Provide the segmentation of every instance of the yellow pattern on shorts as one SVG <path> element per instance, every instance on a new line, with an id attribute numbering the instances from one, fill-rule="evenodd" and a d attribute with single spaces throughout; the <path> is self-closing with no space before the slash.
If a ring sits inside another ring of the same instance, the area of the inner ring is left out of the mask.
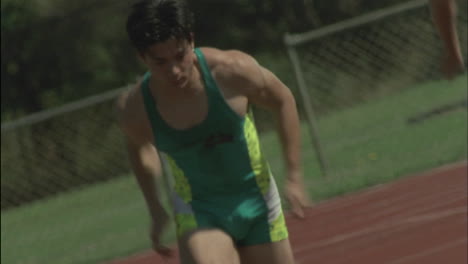
<path id="1" fill-rule="evenodd" d="M 270 237 L 272 242 L 275 242 L 283 240 L 287 238 L 288 238 L 288 232 L 283 212 L 281 212 L 275 220 L 270 223 Z"/>
<path id="2" fill-rule="evenodd" d="M 175 215 L 176 228 L 177 236 L 179 238 L 187 232 L 193 230 L 197 228 L 197 222 L 195 216 L 192 214 L 185 214 L 179 213 Z"/>
<path id="3" fill-rule="evenodd" d="M 256 177 L 256 181 L 263 195 L 267 194 L 270 184 L 270 175 L 271 175 L 269 167 L 266 161 L 262 155 L 259 139 L 257 134 L 253 120 L 253 116 L 251 112 L 245 118 L 244 128 L 244 132 L 247 144 L 252 169 Z"/>
<path id="4" fill-rule="evenodd" d="M 168 162 L 174 178 L 175 184 L 174 189 L 177 194 L 182 198 L 184 202 L 189 203 L 192 199 L 192 195 L 191 188 L 187 179 L 184 173 L 177 165 L 174 159 L 172 158 L 168 155 L 166 155 L 167 159 Z"/>

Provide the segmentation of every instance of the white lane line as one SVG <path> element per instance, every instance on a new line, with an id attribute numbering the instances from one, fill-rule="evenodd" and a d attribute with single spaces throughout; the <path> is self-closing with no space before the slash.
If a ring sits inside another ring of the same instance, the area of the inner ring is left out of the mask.
<path id="1" fill-rule="evenodd" d="M 466 215 L 467 209 L 466 207 L 459 207 L 457 208 L 451 209 L 435 213 L 431 213 L 412 217 L 398 221 L 387 223 L 380 224 L 365 228 L 352 232 L 334 236 L 330 238 L 322 240 L 316 243 L 312 243 L 296 249 L 295 252 L 300 252 L 306 250 L 310 250 L 314 248 L 323 247 L 346 240 L 386 230 L 400 227 L 402 229 L 404 224 L 416 223 L 420 223 L 439 219 L 459 214 L 463 214 Z"/>
<path id="2" fill-rule="evenodd" d="M 447 244 L 436 247 L 433 247 L 429 249 L 416 254 L 411 255 L 404 257 L 401 258 L 395 261 L 389 262 L 387 263 L 390 264 L 399 264 L 408 263 L 409 261 L 413 261 L 416 259 L 430 255 L 459 245 L 467 242 L 467 238 L 463 238 L 452 242 Z"/>

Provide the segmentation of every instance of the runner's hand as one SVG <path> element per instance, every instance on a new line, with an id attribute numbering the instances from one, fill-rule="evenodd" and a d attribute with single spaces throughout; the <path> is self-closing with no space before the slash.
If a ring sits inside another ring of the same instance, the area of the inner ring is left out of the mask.
<path id="1" fill-rule="evenodd" d="M 311 202 L 307 194 L 304 189 L 304 185 L 301 183 L 296 181 L 286 180 L 285 192 L 286 198 L 288 201 L 294 216 L 300 218 L 305 218 L 305 209 L 311 206 Z"/>

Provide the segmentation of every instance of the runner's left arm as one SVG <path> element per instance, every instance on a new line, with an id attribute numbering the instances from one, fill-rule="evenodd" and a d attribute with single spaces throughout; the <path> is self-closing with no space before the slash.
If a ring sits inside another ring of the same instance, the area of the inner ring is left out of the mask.
<path id="1" fill-rule="evenodd" d="M 272 113 L 277 123 L 278 132 L 282 146 L 287 171 L 286 172 L 287 179 L 285 189 L 285 194 L 295 214 L 300 217 L 304 216 L 303 208 L 309 205 L 309 201 L 306 194 L 303 176 L 301 154 L 300 123 L 295 99 L 289 88 L 275 76 L 272 72 L 258 64 L 254 58 L 242 52 L 237 52 L 232 55 L 236 57 L 236 62 L 232 65 L 233 78 L 237 79 L 237 85 L 246 96 L 249 102 L 266 110 Z"/>

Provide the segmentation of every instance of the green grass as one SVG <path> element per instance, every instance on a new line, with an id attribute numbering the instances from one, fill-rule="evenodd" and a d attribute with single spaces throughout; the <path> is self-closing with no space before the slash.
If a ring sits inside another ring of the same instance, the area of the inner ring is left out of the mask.
<path id="1" fill-rule="evenodd" d="M 306 126 L 303 127 L 303 148 L 307 187 L 313 199 L 319 201 L 381 183 L 393 180 L 399 177 L 456 161 L 466 159 L 467 109 L 461 109 L 431 118 L 415 125 L 408 125 L 406 121 L 409 117 L 446 103 L 466 98 L 466 87 L 467 77 L 464 76 L 452 82 L 442 81 L 419 86 L 397 94 L 359 105 L 351 109 L 334 113 L 320 119 L 318 125 L 325 156 L 330 167 L 329 176 L 323 179 L 316 161 L 314 150 L 309 140 Z M 143 200 L 132 177 L 123 177 L 112 181 L 12 210 L 2 212 L 1 231 L 1 263 L 96 263 L 121 256 L 126 256 L 149 248 L 148 229 L 148 218 Z M 284 168 L 281 156 L 281 149 L 276 134 L 262 134 L 264 150 L 280 184 Z M 173 233 L 169 231 L 166 240 L 171 241 Z"/>

